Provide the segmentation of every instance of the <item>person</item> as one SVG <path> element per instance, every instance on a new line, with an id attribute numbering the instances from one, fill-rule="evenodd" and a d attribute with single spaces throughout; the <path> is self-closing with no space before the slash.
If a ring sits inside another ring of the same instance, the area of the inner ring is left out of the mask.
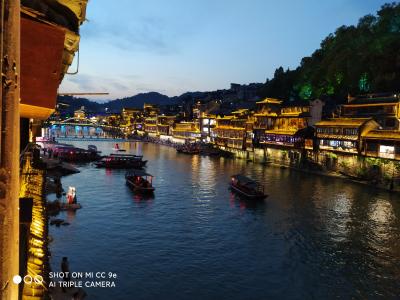
<path id="1" fill-rule="evenodd" d="M 59 177 L 56 177 L 54 180 L 55 186 L 56 184 L 56 190 L 55 188 L 56 194 L 56 198 L 59 199 L 62 197 L 62 186 L 61 181 Z"/>
<path id="2" fill-rule="evenodd" d="M 72 203 L 75 204 L 77 203 L 76 189 L 74 187 L 73 190 L 73 198 Z"/>
<path id="3" fill-rule="evenodd" d="M 62 258 L 61 267 L 61 271 L 67 274 L 64 274 L 64 281 L 68 281 L 67 282 L 70 280 L 69 269 L 69 264 L 67 256 Z M 63 285 L 62 289 L 64 293 L 66 293 L 66 289 Z"/>

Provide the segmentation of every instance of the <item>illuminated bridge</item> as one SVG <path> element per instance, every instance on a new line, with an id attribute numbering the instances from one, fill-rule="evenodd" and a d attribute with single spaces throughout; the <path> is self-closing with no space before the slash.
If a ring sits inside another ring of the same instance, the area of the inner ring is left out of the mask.
<path id="1" fill-rule="evenodd" d="M 119 126 L 113 126 L 97 122 L 87 118 L 78 118 L 74 117 L 61 121 L 50 121 L 46 130 L 48 131 L 44 134 L 49 137 L 62 138 L 114 138 L 123 137 L 123 134 Z"/>

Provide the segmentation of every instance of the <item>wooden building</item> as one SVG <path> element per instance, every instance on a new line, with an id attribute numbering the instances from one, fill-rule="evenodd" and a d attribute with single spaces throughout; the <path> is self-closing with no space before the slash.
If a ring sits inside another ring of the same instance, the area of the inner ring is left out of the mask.
<path id="1" fill-rule="evenodd" d="M 316 148 L 320 150 L 336 151 L 340 152 L 357 154 L 361 154 L 363 149 L 363 142 L 362 138 L 370 131 L 379 129 L 379 124 L 371 118 L 356 119 L 344 118 L 337 118 L 335 119 L 324 120 L 316 123 Z"/>
<path id="2" fill-rule="evenodd" d="M 160 115 L 162 116 L 157 116 L 157 135 L 159 136 L 163 135 L 164 136 L 168 136 L 172 135 L 172 132 L 173 128 L 176 118 L 175 116 L 168 116 Z"/>
<path id="3" fill-rule="evenodd" d="M 253 130 L 254 134 L 254 140 L 255 146 L 259 146 L 260 141 L 264 135 L 266 130 L 270 130 L 273 126 L 280 110 L 282 101 L 277 99 L 267 98 L 262 101 L 256 103 L 257 107 L 254 116 L 255 117 Z"/>
<path id="4" fill-rule="evenodd" d="M 390 130 L 400 130 L 400 95 L 393 94 L 385 95 L 380 95 L 373 94 L 369 95 L 354 97 L 349 97 L 348 103 L 341 106 L 341 117 L 350 118 L 374 118 L 380 125 L 383 129 Z"/>
<path id="5" fill-rule="evenodd" d="M 274 146 L 296 148 L 312 148 L 312 142 L 314 129 L 310 126 L 321 120 L 323 103 L 321 100 L 317 99 L 306 104 L 306 105 L 302 102 L 289 103 L 281 106 L 278 112 L 268 116 L 264 116 L 261 118 L 267 122 L 265 122 L 267 129 L 258 133 L 258 146 Z"/>
<path id="6" fill-rule="evenodd" d="M 400 131 L 396 130 L 371 130 L 363 136 L 363 141 L 364 145 L 363 154 L 370 157 L 383 158 L 389 159 L 400 160 Z"/>
<path id="7" fill-rule="evenodd" d="M 143 128 L 145 133 L 149 134 L 149 135 L 153 136 L 157 135 L 157 116 L 152 116 L 154 117 L 146 117 L 144 120 Z"/>
<path id="8" fill-rule="evenodd" d="M 248 120 L 250 112 L 246 109 L 242 109 L 232 112 L 231 116 L 218 117 L 216 120 L 216 126 L 213 131 L 214 137 L 214 143 L 220 146 L 243 150 L 247 149 L 246 148 L 246 131 L 249 126 Z"/>
<path id="9" fill-rule="evenodd" d="M 200 131 L 199 124 L 196 122 L 189 122 L 183 121 L 185 122 L 175 123 L 174 127 L 172 130 L 172 134 L 174 141 L 179 143 L 186 142 L 196 142 L 200 141 L 201 137 L 201 133 Z"/>

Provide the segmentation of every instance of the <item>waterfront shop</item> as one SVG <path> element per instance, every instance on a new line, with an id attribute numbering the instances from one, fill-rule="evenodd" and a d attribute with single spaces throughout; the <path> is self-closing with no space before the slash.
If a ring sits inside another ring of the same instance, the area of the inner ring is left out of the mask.
<path id="1" fill-rule="evenodd" d="M 199 128 L 199 124 L 196 122 L 188 122 L 184 121 L 184 122 L 177 123 L 173 126 L 175 126 L 172 130 L 173 142 L 177 143 L 194 142 L 199 142 L 201 139 L 201 133 Z"/>
<path id="2" fill-rule="evenodd" d="M 386 130 L 370 130 L 363 138 L 363 142 L 365 146 L 363 153 L 365 156 L 379 158 L 396 160 L 400 160 L 400 131 Z"/>
<path id="3" fill-rule="evenodd" d="M 167 136 L 171 136 L 172 134 L 173 125 L 174 125 L 176 117 L 174 116 L 168 116 L 160 115 L 162 116 L 157 116 L 157 135 L 162 136 L 160 135 Z"/>
<path id="4" fill-rule="evenodd" d="M 332 119 L 321 121 L 316 124 L 316 143 L 317 149 L 321 150 L 346 153 L 355 154 L 360 154 L 362 151 L 362 137 L 371 130 L 375 130 L 379 128 L 379 124 L 371 118 L 361 118 L 357 119 L 343 118 L 335 118 L 337 119 Z"/>
<path id="5" fill-rule="evenodd" d="M 267 98 L 262 101 L 256 102 L 256 111 L 254 114 L 254 119 L 255 117 L 253 128 L 254 138 L 253 140 L 255 148 L 259 146 L 260 141 L 264 135 L 266 130 L 272 129 L 275 122 L 275 120 L 278 115 L 282 101 L 277 99 L 271 98 Z"/>
<path id="6" fill-rule="evenodd" d="M 241 150 L 245 150 L 246 132 L 246 126 L 247 118 L 238 114 L 234 114 L 229 116 L 220 117 L 216 119 L 216 126 L 214 129 L 214 140 L 215 144 L 219 146 Z"/>
<path id="7" fill-rule="evenodd" d="M 145 118 L 144 123 L 144 132 L 149 135 L 149 136 L 154 137 L 157 135 L 157 117 L 155 116 L 153 117 L 149 117 Z"/>

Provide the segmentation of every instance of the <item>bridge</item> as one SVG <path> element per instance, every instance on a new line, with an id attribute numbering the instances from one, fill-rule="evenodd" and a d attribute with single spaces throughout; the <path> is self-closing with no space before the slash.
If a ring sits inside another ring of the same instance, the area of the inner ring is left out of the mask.
<path id="1" fill-rule="evenodd" d="M 82 117 L 80 118 L 74 117 L 59 121 L 50 121 L 46 129 L 47 132 L 45 133 L 48 137 L 63 138 L 114 138 L 123 137 L 124 135 L 119 126 L 114 126 L 106 124 L 88 118 Z"/>

